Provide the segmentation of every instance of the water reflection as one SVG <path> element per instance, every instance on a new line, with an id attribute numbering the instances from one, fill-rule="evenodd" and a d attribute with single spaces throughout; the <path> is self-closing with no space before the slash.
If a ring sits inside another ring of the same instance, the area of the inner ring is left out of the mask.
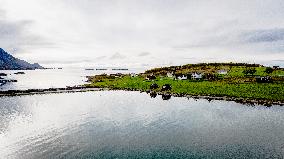
<path id="1" fill-rule="evenodd" d="M 114 70 L 109 69 L 107 70 L 86 70 L 82 68 L 76 68 L 70 69 L 62 69 L 58 70 L 58 69 L 36 70 L 25 70 L 20 72 L 24 72 L 24 74 L 14 74 L 20 71 L 14 70 L 2 70 L 0 73 L 4 73 L 8 75 L 3 77 L 7 80 L 17 80 L 17 82 L 8 82 L 3 85 L 2 86 L 0 82 L 0 90 L 17 90 L 22 89 L 20 90 L 27 89 L 43 89 L 61 87 L 72 86 L 76 85 L 85 84 L 87 79 L 86 76 L 90 76 L 98 74 L 106 73 L 110 74 L 111 73 L 124 73 L 141 72 L 145 69 L 140 68 L 140 69 L 136 68 L 130 69 L 126 71 Z"/>
<path id="2" fill-rule="evenodd" d="M 152 98 L 156 98 L 157 97 L 157 93 L 155 92 L 150 92 L 150 97 Z"/>
<path id="3" fill-rule="evenodd" d="M 169 100 L 171 98 L 171 94 L 162 94 L 162 99 L 165 100 Z"/>
<path id="4" fill-rule="evenodd" d="M 1 127 L 0 136 L 0 156 L 4 158 L 19 158 L 23 159 L 42 158 L 165 158 L 265 158 L 283 158 L 284 132 L 284 107 L 274 106 L 269 108 L 263 107 L 248 107 L 234 102 L 216 101 L 198 100 L 172 97 L 171 100 L 165 101 L 160 98 L 151 99 L 146 93 L 119 91 L 104 91 L 102 92 L 94 92 L 25 96 L 0 98 L 0 123 Z"/>

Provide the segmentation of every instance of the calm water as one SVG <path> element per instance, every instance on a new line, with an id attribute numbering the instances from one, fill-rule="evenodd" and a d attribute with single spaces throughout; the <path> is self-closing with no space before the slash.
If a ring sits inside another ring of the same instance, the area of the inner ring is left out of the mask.
<path id="1" fill-rule="evenodd" d="M 269 108 L 260 106 L 252 107 L 231 102 L 198 100 L 173 97 L 169 100 L 164 100 L 159 96 L 152 98 L 147 94 L 136 92 L 114 91 L 41 95 L 12 97 L 0 97 L 0 158 L 36 159 L 41 158 L 284 158 L 284 107 L 274 106 Z"/>
<path id="2" fill-rule="evenodd" d="M 102 71 L 92 70 L 88 70 L 76 68 L 72 69 L 64 69 L 60 70 L 56 69 L 38 70 L 25 70 L 19 72 L 26 72 L 24 73 L 26 74 L 18 74 L 20 75 L 13 74 L 20 71 L 16 70 L 0 70 L 0 73 L 4 73 L 8 74 L 8 76 L 3 78 L 8 79 L 15 79 L 19 81 L 15 83 L 8 83 L 4 85 L 0 86 L 0 90 L 17 90 L 30 89 L 53 88 L 57 88 L 69 86 L 73 86 L 77 85 L 84 84 L 86 80 L 86 76 L 88 76 L 105 73 L 131 73 L 135 72 L 135 73 L 144 71 L 144 69 L 130 69 L 126 71 L 113 71 L 110 69 Z"/>

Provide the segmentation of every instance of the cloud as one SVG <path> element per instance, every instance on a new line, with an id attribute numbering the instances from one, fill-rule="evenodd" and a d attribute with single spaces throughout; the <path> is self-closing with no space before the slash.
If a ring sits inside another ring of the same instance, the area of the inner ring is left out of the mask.
<path id="1" fill-rule="evenodd" d="M 120 59 L 124 59 L 127 57 L 122 54 L 118 52 L 114 54 L 109 58 L 112 60 Z"/>
<path id="2" fill-rule="evenodd" d="M 284 39 L 284 28 L 277 28 L 275 29 L 257 30 L 248 32 L 243 34 L 243 38 L 245 42 L 250 43 L 257 43 L 268 42 L 272 42 L 283 41 Z"/>
<path id="3" fill-rule="evenodd" d="M 152 53 L 146 52 L 142 52 L 138 54 L 139 57 L 143 57 L 148 56 Z"/>
<path id="4" fill-rule="evenodd" d="M 175 0 L 159 0 L 155 1 L 149 0 L 110 0 L 106 1 L 96 0 L 84 0 L 80 1 L 74 0 L 28 0 L 24 1 L 11 0 L 1 3 L 0 18 L 0 42 L 3 48 L 15 49 L 30 61 L 41 61 L 41 59 L 55 59 L 60 57 L 69 61 L 81 56 L 103 62 L 114 62 L 125 65 L 126 61 L 141 62 L 141 57 L 150 63 L 166 63 L 171 60 L 177 63 L 190 61 L 186 57 L 198 59 L 229 59 L 233 56 L 241 60 L 253 59 L 257 58 L 262 59 L 270 58 L 279 59 L 284 59 L 283 29 L 284 25 L 284 0 L 252 0 L 248 1 L 230 0 Z M 117 51 L 124 53 L 115 53 Z M 260 54 L 264 56 L 255 56 Z"/>
<path id="5" fill-rule="evenodd" d="M 17 53 L 23 51 L 27 51 L 32 48 L 38 48 L 38 47 L 42 48 L 51 47 L 55 47 L 55 44 L 49 41 L 40 35 L 34 34 L 30 32 L 30 28 L 32 28 L 34 21 L 29 20 L 11 21 L 7 19 L 5 15 L 6 15 L 4 10 L 0 10 L 0 41 L 1 47 L 11 53 Z"/>
<path id="6" fill-rule="evenodd" d="M 108 56 L 100 56 L 95 58 L 97 60 L 102 60 L 106 58 Z"/>

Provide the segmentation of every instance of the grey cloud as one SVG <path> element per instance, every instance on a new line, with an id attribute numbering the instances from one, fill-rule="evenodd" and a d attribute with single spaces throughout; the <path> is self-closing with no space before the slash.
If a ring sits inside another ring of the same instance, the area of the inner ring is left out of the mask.
<path id="1" fill-rule="evenodd" d="M 6 16 L 6 12 L 4 10 L 0 9 L 0 19 L 7 17 Z"/>
<path id="2" fill-rule="evenodd" d="M 146 52 L 140 52 L 142 53 L 138 54 L 138 56 L 143 57 L 148 56 L 152 53 Z"/>
<path id="3" fill-rule="evenodd" d="M 174 45 L 173 48 L 177 50 L 183 50 L 195 48 L 221 48 L 229 50 L 236 50 L 239 52 L 246 52 L 248 55 L 248 52 L 256 54 L 263 53 L 284 53 L 284 28 L 276 28 L 274 29 L 264 29 L 244 30 L 246 29 L 238 30 L 217 30 L 211 34 L 190 42 L 177 45 Z"/>
<path id="4" fill-rule="evenodd" d="M 122 54 L 118 52 L 114 54 L 110 57 L 111 60 L 120 59 L 124 59 L 127 57 Z"/>
<path id="5" fill-rule="evenodd" d="M 95 58 L 97 59 L 95 60 L 102 60 L 106 58 L 106 56 L 100 56 Z"/>
<path id="6" fill-rule="evenodd" d="M 76 64 L 84 62 L 87 63 L 91 63 L 95 61 L 93 60 L 79 59 L 77 60 L 44 60 L 38 61 L 42 64 Z"/>
<path id="7" fill-rule="evenodd" d="M 210 1 L 206 0 L 141 0 L 110 0 L 106 1 L 96 0 L 50 0 L 43 0 L 22 2 L 15 0 L 10 0 L 6 3 L 13 1 L 6 9 L 8 15 L 12 15 L 23 20 L 16 22 L 12 22 L 2 18 L 6 13 L 0 11 L 0 31 L 0 43 L 5 47 L 21 49 L 26 49 L 32 52 L 34 47 L 41 47 L 40 51 L 63 57 L 67 60 L 71 57 L 79 55 L 91 58 L 98 61 L 103 59 L 107 62 L 123 63 L 127 60 L 134 60 L 149 59 L 155 61 L 181 60 L 177 57 L 196 57 L 203 56 L 207 58 L 211 57 L 218 58 L 230 58 L 232 53 L 237 57 L 246 59 L 246 54 L 268 54 L 260 58 L 268 58 L 270 53 L 279 53 L 284 51 L 283 37 L 284 23 L 283 0 L 252 0 L 248 1 L 230 0 L 214 0 Z M 46 34 L 46 31 L 55 31 L 48 35 L 50 41 L 41 36 Z M 58 45 L 60 48 L 56 49 L 46 50 L 46 48 L 55 47 Z M 29 33 L 35 26 L 34 34 Z M 33 21 L 22 21 L 31 18 Z M 113 54 L 118 50 L 124 54 L 119 53 Z M 6 36 L 5 40 L 1 39 L 1 36 Z M 159 58 L 154 59 L 153 57 L 163 57 L 163 59 Z M 33 13 L 41 13 L 38 15 L 33 15 Z M 152 53 L 142 52 L 145 50 Z M 20 4 L 14 7 L 13 4 Z M 133 52 L 137 53 L 133 56 Z M 218 57 L 219 51 L 221 55 Z"/>
<path id="8" fill-rule="evenodd" d="M 251 31 L 247 33 L 243 34 L 244 41 L 250 43 L 270 42 L 275 42 L 279 41 L 284 40 L 284 28 L 278 28 L 274 29 L 260 30 Z"/>
<path id="9" fill-rule="evenodd" d="M 5 12 L 2 10 L 0 10 L 0 43 L 3 48 L 10 52 L 15 53 L 21 52 L 27 48 L 34 47 L 45 47 L 43 48 L 50 47 L 56 47 L 55 44 L 40 36 L 41 35 L 32 34 L 29 30 L 34 23 L 33 21 L 27 20 L 18 21 L 14 22 L 15 21 L 9 21 L 5 16 Z"/>

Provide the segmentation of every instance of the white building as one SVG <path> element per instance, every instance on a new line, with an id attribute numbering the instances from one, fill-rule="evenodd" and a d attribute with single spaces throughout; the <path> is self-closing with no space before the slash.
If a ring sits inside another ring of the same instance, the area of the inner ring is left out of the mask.
<path id="1" fill-rule="evenodd" d="M 202 79 L 202 76 L 204 76 L 200 73 L 194 73 L 190 76 L 192 76 L 192 79 Z"/>
<path id="2" fill-rule="evenodd" d="M 174 78 L 173 72 L 168 72 L 167 75 L 168 78 Z"/>
<path id="3" fill-rule="evenodd" d="M 132 77 L 136 77 L 139 76 L 135 73 L 131 73 L 130 76 Z"/>
<path id="4" fill-rule="evenodd" d="M 185 75 L 181 75 L 183 76 L 178 76 L 178 79 L 181 80 L 187 80 L 187 76 Z"/>

